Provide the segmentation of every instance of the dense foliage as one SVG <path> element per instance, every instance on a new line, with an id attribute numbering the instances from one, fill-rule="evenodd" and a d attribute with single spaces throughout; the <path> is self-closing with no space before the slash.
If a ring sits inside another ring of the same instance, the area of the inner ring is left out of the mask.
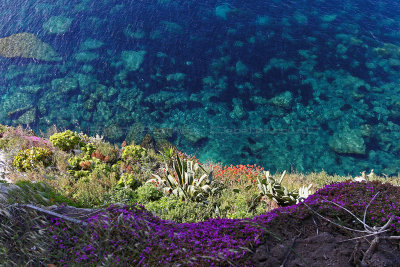
<path id="1" fill-rule="evenodd" d="M 302 220 L 317 212 L 343 225 L 356 229 L 363 228 L 344 208 L 361 218 L 371 199 L 375 196 L 366 214 L 366 222 L 370 225 L 381 226 L 391 217 L 390 233 L 397 235 L 400 231 L 399 187 L 379 182 L 384 180 L 371 172 L 370 180 L 365 183 L 355 183 L 340 177 L 328 176 L 324 173 L 311 175 L 306 177 L 299 174 L 277 174 L 263 173 L 263 168 L 256 165 L 223 166 L 212 163 L 201 164 L 194 156 L 190 156 L 169 147 L 160 153 L 134 144 L 118 147 L 105 142 L 100 138 L 94 138 L 71 132 L 66 134 L 56 133 L 49 139 L 65 145 L 53 146 L 47 141 L 20 129 L 4 128 L 1 139 L 4 151 L 14 157 L 14 162 L 20 162 L 23 155 L 32 155 L 26 151 L 48 151 L 50 161 L 32 157 L 24 160 L 29 167 L 29 177 L 23 171 L 27 170 L 14 163 L 15 168 L 9 175 L 20 188 L 9 191 L 9 202 L 14 203 L 29 203 L 47 206 L 57 204 L 101 209 L 84 221 L 89 225 L 75 223 L 55 217 L 40 217 L 40 223 L 24 228 L 12 217 L 34 216 L 20 208 L 0 205 L 0 223 L 12 225 L 20 230 L 1 227 L 0 252 L 0 263 L 24 264 L 28 261 L 54 263 L 64 265 L 122 265 L 152 266 L 156 264 L 207 265 L 251 265 L 250 257 L 253 247 L 263 241 L 271 223 L 284 225 L 288 217 Z M 36 247 L 44 248 L 40 251 L 28 251 L 23 246 L 32 245 L 32 236 L 36 236 Z M 303 187 L 312 181 L 317 190 L 313 195 L 313 188 Z M 23 240 L 13 247 L 15 239 Z M 306 198 L 304 203 L 299 201 L 301 196 Z M 398 183 L 398 177 L 391 182 Z"/>
<path id="2" fill-rule="evenodd" d="M 45 148 L 37 147 L 33 147 L 28 149 L 19 151 L 18 155 L 14 158 L 12 165 L 18 169 L 20 171 L 26 171 L 31 170 L 37 167 L 38 166 L 42 165 L 45 167 L 49 166 L 51 163 L 51 158 L 52 152 L 49 150 Z"/>

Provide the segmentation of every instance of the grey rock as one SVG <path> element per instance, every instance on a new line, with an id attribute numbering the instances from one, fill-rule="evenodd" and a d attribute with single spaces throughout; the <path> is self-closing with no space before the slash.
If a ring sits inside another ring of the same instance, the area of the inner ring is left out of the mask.
<path id="1" fill-rule="evenodd" d="M 343 131 L 334 133 L 334 135 L 330 138 L 329 143 L 330 148 L 334 151 L 338 153 L 347 154 L 359 154 L 364 155 L 366 152 L 366 146 L 361 131 L 357 129 L 353 129 L 345 128 Z"/>

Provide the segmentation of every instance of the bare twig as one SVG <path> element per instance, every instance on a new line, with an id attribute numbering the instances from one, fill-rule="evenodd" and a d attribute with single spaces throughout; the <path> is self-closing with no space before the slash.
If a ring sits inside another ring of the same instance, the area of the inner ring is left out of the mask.
<path id="1" fill-rule="evenodd" d="M 84 221 L 75 219 L 61 214 L 46 210 L 30 204 L 14 204 L 11 206 L 18 207 L 25 207 L 30 208 L 43 213 L 60 218 L 68 221 L 86 226 L 89 224 L 85 222 Z"/>
<path id="2" fill-rule="evenodd" d="M 319 232 L 318 226 L 315 220 L 314 216 L 312 216 L 312 219 L 316 227 L 316 233 L 318 236 Z"/>
<path id="3" fill-rule="evenodd" d="M 366 252 L 365 253 L 363 258 L 361 262 L 361 266 L 368 266 L 367 262 L 369 258 L 370 258 L 372 253 L 373 253 L 379 242 L 379 236 L 376 236 L 372 242 L 370 246 Z"/>
<path id="4" fill-rule="evenodd" d="M 382 236 L 384 237 L 380 237 L 380 239 L 395 240 L 399 240 L 400 238 L 400 236 Z"/>
<path id="5" fill-rule="evenodd" d="M 379 193 L 379 192 L 375 194 L 366 207 L 364 211 L 363 219 L 362 221 L 350 211 L 344 207 L 334 202 L 328 200 L 324 200 L 341 208 L 346 211 L 354 217 L 363 224 L 365 230 L 360 230 L 354 229 L 340 225 L 325 217 L 320 214 L 312 209 L 309 205 L 304 202 L 304 199 L 299 200 L 314 213 L 325 220 L 341 228 L 355 232 L 367 233 L 366 235 L 342 241 L 341 242 L 356 240 L 367 237 L 371 236 L 375 236 L 368 249 L 365 253 L 361 262 L 356 258 L 356 255 L 359 250 L 360 241 L 357 242 L 354 251 L 350 260 L 354 260 L 354 264 L 357 260 L 360 266 L 368 266 L 367 262 L 370 257 L 379 243 L 379 240 L 382 239 L 396 240 L 400 239 L 400 236 L 387 236 L 383 237 L 377 236 L 381 234 L 390 231 L 387 229 L 393 220 L 392 216 L 384 225 L 380 227 L 374 226 L 372 227 L 366 224 L 366 216 L 368 208 Z"/>
<path id="6" fill-rule="evenodd" d="M 302 203 L 305 205 L 314 213 L 325 220 L 339 227 L 350 231 L 354 231 L 358 232 L 365 233 L 365 230 L 359 230 L 350 228 L 339 224 L 323 216 L 317 212 L 312 209 L 309 205 L 304 202 Z"/>
<path id="7" fill-rule="evenodd" d="M 362 221 L 355 215 L 349 210 L 346 208 L 332 201 L 326 200 L 324 200 L 324 201 L 335 205 L 341 208 L 346 211 L 361 223 L 364 225 L 365 228 L 365 223 Z"/>
<path id="8" fill-rule="evenodd" d="M 373 233 L 366 235 L 361 236 L 353 238 L 340 241 L 337 243 L 341 243 L 345 242 L 359 239 L 363 239 L 363 238 L 377 235 L 381 234 L 390 230 L 384 230 L 384 231 Z M 399 238 L 400 240 L 400 235 Z"/>
<path id="9" fill-rule="evenodd" d="M 372 199 L 371 199 L 369 203 L 366 207 L 364 211 L 363 221 L 364 225 L 365 228 L 366 224 L 365 223 L 367 211 L 372 202 L 380 192 L 379 192 L 377 193 L 376 193 Z"/>

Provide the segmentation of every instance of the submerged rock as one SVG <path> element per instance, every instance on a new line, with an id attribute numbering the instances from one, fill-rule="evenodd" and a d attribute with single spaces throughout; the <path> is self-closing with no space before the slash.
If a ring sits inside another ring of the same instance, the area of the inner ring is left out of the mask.
<path id="1" fill-rule="evenodd" d="M 48 33 L 53 34 L 62 34 L 68 31 L 73 20 L 73 19 L 63 16 L 52 16 L 48 21 L 43 24 L 43 29 L 45 29 Z"/>
<path id="2" fill-rule="evenodd" d="M 0 106 L 0 118 L 5 117 L 7 117 L 11 119 L 16 119 L 28 110 L 34 106 L 34 99 L 30 94 L 18 92 L 15 92 L 15 93 L 7 95 L 7 97 L 2 103 Z"/>
<path id="3" fill-rule="evenodd" d="M 121 55 L 122 56 L 122 60 L 126 70 L 131 71 L 135 71 L 139 69 L 144 60 L 144 55 L 145 57 L 146 51 L 141 50 L 143 51 L 123 51 Z"/>
<path id="4" fill-rule="evenodd" d="M 366 146 L 360 130 L 354 129 L 345 128 L 343 131 L 334 133 L 332 137 L 330 138 L 329 143 L 330 148 L 334 151 L 338 153 L 345 154 L 359 154 L 364 155 L 366 152 Z"/>
<path id="5" fill-rule="evenodd" d="M 81 49 L 84 50 L 89 50 L 101 48 L 104 44 L 102 41 L 90 38 L 87 38 L 81 45 Z"/>
<path id="6" fill-rule="evenodd" d="M 237 75 L 242 76 L 246 76 L 248 74 L 249 70 L 247 66 L 241 61 L 238 61 L 235 66 L 235 68 Z"/>
<path id="7" fill-rule="evenodd" d="M 172 73 L 174 74 L 170 74 L 166 76 L 166 80 L 169 81 L 173 81 L 180 82 L 185 80 L 186 74 L 182 73 Z"/>
<path id="8" fill-rule="evenodd" d="M 127 132 L 126 140 L 128 144 L 135 143 L 140 143 L 144 138 L 146 134 L 148 129 L 146 126 L 139 122 L 135 122 L 128 130 L 128 134 Z"/>
<path id="9" fill-rule="evenodd" d="M 61 78 L 52 80 L 51 84 L 53 89 L 54 90 L 59 93 L 63 94 L 67 94 L 73 92 L 78 86 L 78 80 L 75 78 L 69 77 L 65 77 L 67 78 Z"/>
<path id="10" fill-rule="evenodd" d="M 103 133 L 104 137 L 113 142 L 118 142 L 123 137 L 124 133 L 123 129 L 116 124 L 113 124 L 106 128 L 105 129 Z"/>
<path id="11" fill-rule="evenodd" d="M 28 110 L 18 118 L 18 123 L 23 124 L 31 124 L 35 122 L 36 120 L 36 108 L 32 108 Z"/>
<path id="12" fill-rule="evenodd" d="M 27 85 L 29 86 L 24 86 L 19 88 L 20 91 L 26 93 L 35 94 L 39 92 L 42 88 L 42 85 Z"/>
<path id="13" fill-rule="evenodd" d="M 129 38 L 140 39 L 144 38 L 146 35 L 145 31 L 141 29 L 135 29 L 133 25 L 129 24 L 123 31 L 124 35 Z"/>
<path id="14" fill-rule="evenodd" d="M 192 128 L 182 128 L 181 131 L 182 134 L 186 140 L 193 144 L 199 144 L 199 143 L 208 139 L 207 134 L 204 132 L 199 128 L 194 128 L 194 127 Z"/>
<path id="15" fill-rule="evenodd" d="M 86 62 L 92 61 L 98 58 L 100 56 L 96 53 L 92 52 L 88 52 L 84 51 L 86 52 L 81 52 L 74 54 L 75 61 Z"/>
<path id="16" fill-rule="evenodd" d="M 293 102 L 293 94 L 289 91 L 287 91 L 275 97 L 270 100 L 270 103 L 278 107 L 285 109 L 289 109 L 291 106 Z"/>
<path id="17" fill-rule="evenodd" d="M 220 5 L 215 8 L 215 14 L 216 16 L 225 20 L 227 19 L 228 15 L 228 14 L 232 12 L 232 8 L 226 3 Z"/>
<path id="18" fill-rule="evenodd" d="M 184 32 L 183 27 L 180 25 L 174 22 L 168 21 L 161 21 L 160 23 L 164 28 L 164 30 L 170 33 L 177 34 L 183 34 Z"/>
<path id="19" fill-rule="evenodd" d="M 16 34 L 6 37 L 0 39 L 0 56 L 11 58 L 19 57 L 24 58 L 28 58 L 46 61 L 60 61 L 61 57 L 53 50 L 51 46 L 45 43 L 33 34 L 24 32 Z"/>
<path id="20" fill-rule="evenodd" d="M 239 98 L 235 98 L 232 100 L 233 104 L 233 109 L 229 114 L 231 118 L 236 119 L 244 119 L 247 115 L 247 113 L 243 106 L 242 100 Z"/>

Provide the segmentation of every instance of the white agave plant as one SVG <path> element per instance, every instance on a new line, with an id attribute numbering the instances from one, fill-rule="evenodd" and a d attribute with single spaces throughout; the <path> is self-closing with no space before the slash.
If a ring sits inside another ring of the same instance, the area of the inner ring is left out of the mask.
<path id="1" fill-rule="evenodd" d="M 162 192 L 167 195 L 172 194 L 178 197 L 190 200 L 196 201 L 200 201 L 204 200 L 209 195 L 215 192 L 218 188 L 217 187 L 213 188 L 212 172 L 201 175 L 200 178 L 196 178 L 197 174 L 200 170 L 205 171 L 198 163 L 193 164 L 193 161 L 182 162 L 178 155 L 176 161 L 172 164 L 176 174 L 176 177 L 169 171 L 167 163 L 165 168 L 166 170 L 166 176 L 162 178 L 158 175 L 152 174 L 155 178 L 146 182 L 149 183 L 149 182 L 153 183 L 155 182 L 161 185 Z"/>
<path id="2" fill-rule="evenodd" d="M 299 203 L 299 199 L 306 199 L 310 194 L 310 188 L 312 187 L 312 183 L 308 187 L 304 186 L 296 190 L 289 191 L 286 187 L 282 185 L 282 181 L 286 175 L 286 171 L 283 172 L 278 182 L 271 176 L 269 171 L 265 171 L 265 178 L 261 180 L 257 177 L 258 183 L 258 187 L 260 191 L 260 196 L 266 196 L 276 202 L 281 206 L 285 206 Z"/>
<path id="3" fill-rule="evenodd" d="M 300 201 L 300 199 L 307 199 L 309 196 L 311 192 L 310 191 L 310 190 L 312 186 L 312 185 L 311 183 L 308 187 L 304 186 L 300 187 L 298 191 L 298 196 L 296 200 L 296 204 L 298 204 Z"/>

